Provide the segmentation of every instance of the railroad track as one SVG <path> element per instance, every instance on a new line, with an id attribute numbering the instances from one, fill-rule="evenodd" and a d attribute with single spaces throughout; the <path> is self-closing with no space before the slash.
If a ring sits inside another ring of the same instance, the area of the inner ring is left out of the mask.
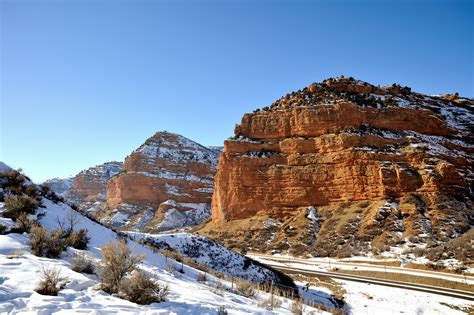
<path id="1" fill-rule="evenodd" d="M 452 297 L 472 301 L 474 301 L 474 294 L 471 292 L 433 286 L 421 284 L 416 284 L 405 282 L 389 280 L 382 280 L 382 279 L 360 276 L 349 275 L 326 271 L 315 271 L 298 268 L 283 266 L 269 263 L 267 262 L 261 262 L 270 266 L 275 269 L 282 271 L 289 274 L 300 274 L 308 276 L 326 276 L 337 279 L 360 282 L 373 284 L 418 291 Z"/>
<path id="2" fill-rule="evenodd" d="M 354 263 L 342 261 L 332 262 L 320 260 L 309 260 L 293 257 L 290 258 L 250 253 L 248 256 L 254 259 L 260 259 L 271 260 L 286 263 L 295 263 L 316 266 L 324 266 L 331 265 L 335 267 L 341 266 L 354 267 L 362 267 L 374 269 L 374 271 L 384 271 L 382 272 L 392 271 L 395 273 L 411 274 L 421 276 L 425 276 L 437 278 L 441 276 L 447 280 L 462 282 L 473 284 L 474 280 L 474 276 L 472 276 L 442 272 L 438 272 L 419 269 L 397 267 L 391 266 L 387 266 L 364 263 Z"/>

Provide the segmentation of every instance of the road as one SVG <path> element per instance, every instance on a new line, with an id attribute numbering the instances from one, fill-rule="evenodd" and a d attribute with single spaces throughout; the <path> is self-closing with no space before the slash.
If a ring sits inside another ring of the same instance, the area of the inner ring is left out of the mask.
<path id="1" fill-rule="evenodd" d="M 416 284 L 398 281 L 380 279 L 368 277 L 343 274 L 322 270 L 317 271 L 302 267 L 285 266 L 280 262 L 276 262 L 264 257 L 259 259 L 258 256 L 252 255 L 252 258 L 257 260 L 274 268 L 289 274 L 302 274 L 308 276 L 328 276 L 332 278 L 373 284 L 418 291 L 452 297 L 472 301 L 474 301 L 474 294 L 471 292 L 452 289 L 420 284 Z"/>

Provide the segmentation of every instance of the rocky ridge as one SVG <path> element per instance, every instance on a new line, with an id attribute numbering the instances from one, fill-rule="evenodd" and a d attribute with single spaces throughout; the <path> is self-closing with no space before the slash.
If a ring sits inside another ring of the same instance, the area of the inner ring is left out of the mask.
<path id="1" fill-rule="evenodd" d="M 48 180 L 44 183 L 47 186 L 53 191 L 64 198 L 69 202 L 77 206 L 82 212 L 87 213 L 93 216 L 104 208 L 106 200 L 106 194 L 107 182 L 114 176 L 121 172 L 124 164 L 121 162 L 111 161 L 87 169 L 80 172 L 76 175 L 72 177 L 63 179 L 59 178 Z"/>
<path id="2" fill-rule="evenodd" d="M 417 248 L 438 247 L 466 234 L 474 223 L 473 196 L 473 167 L 472 154 L 474 150 L 473 123 L 473 100 L 453 95 L 431 96 L 413 92 L 410 88 L 397 85 L 379 87 L 359 80 L 340 77 L 314 83 L 302 90 L 288 94 L 269 106 L 245 115 L 235 129 L 235 136 L 225 141 L 224 150 L 219 161 L 212 204 L 212 222 L 201 229 L 202 233 L 218 239 L 229 246 L 262 251 L 289 251 L 295 253 L 309 253 L 316 256 L 350 256 L 368 252 L 381 253 L 397 252 L 397 248 Z M 472 249 L 465 248 L 452 255 L 464 261 L 473 259 Z"/>
<path id="3" fill-rule="evenodd" d="M 210 205 L 213 188 L 213 178 L 216 171 L 218 156 L 217 152 L 179 135 L 167 132 L 157 132 L 125 159 L 123 171 L 108 182 L 106 211 L 101 214 L 101 219 L 114 226 L 129 230 L 152 231 L 161 231 L 198 224 L 210 217 Z"/>

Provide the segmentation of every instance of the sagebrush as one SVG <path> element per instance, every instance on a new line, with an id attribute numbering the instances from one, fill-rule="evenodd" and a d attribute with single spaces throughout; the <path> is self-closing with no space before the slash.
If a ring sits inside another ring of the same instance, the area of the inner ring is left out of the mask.
<path id="1" fill-rule="evenodd" d="M 65 286 L 67 282 L 67 278 L 60 276 L 60 269 L 56 267 L 46 267 L 43 268 L 41 278 L 35 291 L 40 294 L 45 295 L 57 296 L 58 292 Z"/>
<path id="2" fill-rule="evenodd" d="M 102 260 L 97 269 L 101 282 L 101 289 L 108 293 L 118 293 L 121 282 L 126 275 L 134 271 L 137 267 L 137 265 L 143 261 L 145 257 L 142 255 L 135 255 L 123 240 L 100 247 L 101 251 Z"/>
<path id="3" fill-rule="evenodd" d="M 94 266 L 92 258 L 83 253 L 75 253 L 71 261 L 71 269 L 77 272 L 89 274 L 93 274 L 95 269 Z"/>
<path id="4" fill-rule="evenodd" d="M 135 271 L 132 276 L 127 279 L 123 280 L 120 285 L 120 296 L 132 302 L 139 304 L 146 305 L 144 304 L 158 303 L 164 301 L 169 293 L 169 288 L 166 284 L 161 284 L 155 279 L 151 278 L 142 271 Z"/>

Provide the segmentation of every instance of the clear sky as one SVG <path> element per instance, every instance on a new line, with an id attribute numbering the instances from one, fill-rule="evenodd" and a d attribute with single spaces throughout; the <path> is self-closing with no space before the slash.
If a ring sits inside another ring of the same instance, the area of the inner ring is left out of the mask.
<path id="1" fill-rule="evenodd" d="M 37 182 L 53 177 L 73 175 L 84 168 L 112 160 L 121 160 L 156 131 L 165 130 L 181 134 L 205 145 L 222 145 L 244 113 L 269 104 L 288 92 L 300 89 L 312 82 L 339 75 L 351 76 L 376 84 L 391 84 L 395 82 L 412 87 L 415 91 L 433 94 L 456 92 L 468 97 L 474 97 L 473 68 L 473 1 L 348 1 L 168 1 L 56 0 L 44 1 L 0 0 L 1 10 L 1 83 L 0 160 L 16 168 L 20 167 Z"/>

